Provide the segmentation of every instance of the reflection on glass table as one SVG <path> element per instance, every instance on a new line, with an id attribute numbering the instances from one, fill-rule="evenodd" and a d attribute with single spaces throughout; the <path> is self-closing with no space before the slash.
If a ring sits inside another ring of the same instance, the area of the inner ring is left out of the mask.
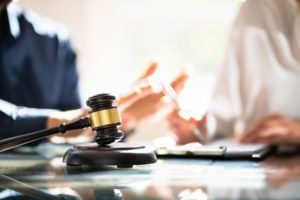
<path id="1" fill-rule="evenodd" d="M 296 199 L 299 197 L 300 179 L 300 155 L 286 156 L 272 156 L 262 162 L 246 161 L 221 161 L 193 159 L 161 159 L 155 164 L 135 167 L 131 169 L 119 169 L 115 167 L 108 167 L 104 168 L 90 167 L 74 168 L 66 167 L 62 162 L 60 157 L 54 157 L 50 159 L 37 154 L 4 153 L 6 154 L 0 154 L 0 199 L 36 199 L 78 199 L 87 199 L 91 200 L 96 199 Z"/>

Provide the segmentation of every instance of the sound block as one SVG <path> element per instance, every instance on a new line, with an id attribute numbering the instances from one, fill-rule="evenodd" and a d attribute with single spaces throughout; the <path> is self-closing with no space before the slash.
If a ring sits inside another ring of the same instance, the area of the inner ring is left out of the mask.
<path id="1" fill-rule="evenodd" d="M 89 143 L 83 144 L 76 145 L 72 148 L 68 150 L 65 154 L 63 158 L 63 162 L 70 166 L 80 166 L 84 165 L 91 166 L 103 166 L 114 165 L 120 168 L 129 168 L 135 165 L 141 165 L 155 163 L 157 159 L 153 151 L 145 146 L 132 145 L 121 143 L 117 143 L 105 146 L 100 146 L 96 143 Z"/>

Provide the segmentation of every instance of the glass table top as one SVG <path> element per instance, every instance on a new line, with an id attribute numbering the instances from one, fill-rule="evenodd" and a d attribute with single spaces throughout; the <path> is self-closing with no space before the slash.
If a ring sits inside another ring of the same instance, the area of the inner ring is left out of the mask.
<path id="1" fill-rule="evenodd" d="M 113 166 L 104 168 L 88 167 L 67 167 L 62 161 L 62 157 L 54 157 L 48 158 L 44 155 L 40 155 L 36 153 L 0 153 L 0 199 L 87 199 L 91 200 L 96 199 L 296 199 L 300 197 L 300 155 L 280 156 L 272 156 L 261 162 L 249 161 L 221 161 L 194 159 L 159 159 L 157 163 L 149 165 L 134 166 L 133 168 L 118 168 Z"/>

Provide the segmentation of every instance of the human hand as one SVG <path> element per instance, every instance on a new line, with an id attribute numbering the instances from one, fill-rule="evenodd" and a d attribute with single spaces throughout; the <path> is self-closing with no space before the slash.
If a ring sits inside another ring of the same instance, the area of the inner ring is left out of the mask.
<path id="1" fill-rule="evenodd" d="M 144 95 L 152 92 L 153 91 L 153 87 L 150 79 L 154 76 L 157 71 L 158 67 L 157 63 L 153 62 L 154 63 L 151 63 L 145 71 L 137 80 L 134 84 L 133 87 L 134 89 L 130 92 L 125 95 L 120 96 L 117 100 L 117 104 L 121 106 L 123 106 L 127 104 L 129 104 L 134 101 L 142 95 Z"/>
<path id="2" fill-rule="evenodd" d="M 73 110 L 67 111 L 59 111 L 48 117 L 47 123 L 45 127 L 50 128 L 56 127 L 63 123 L 68 123 L 79 119 L 88 115 L 89 108 L 82 108 L 80 109 Z M 70 131 L 65 134 L 61 135 L 56 135 L 49 138 L 50 141 L 56 143 L 70 143 L 68 142 L 75 143 L 82 142 L 91 140 L 95 137 L 95 133 L 90 129 L 80 129 L 78 130 L 74 130 Z"/>
<path id="3" fill-rule="evenodd" d="M 201 137 L 205 138 L 206 136 L 206 130 L 205 126 L 206 122 L 206 115 L 201 119 L 197 119 L 191 116 L 186 116 L 186 113 L 182 113 L 184 112 L 177 110 L 179 109 L 174 109 L 172 113 L 169 115 L 167 119 L 168 119 L 169 127 L 172 132 L 175 139 L 176 143 L 180 145 L 189 143 L 197 141 L 198 142 L 203 142 L 205 141 L 201 141 Z M 200 136 L 196 134 L 195 133 L 195 129 L 196 130 L 198 129 L 200 133 L 198 134 L 205 134 Z"/>
<path id="4" fill-rule="evenodd" d="M 80 109 L 65 111 L 60 111 L 56 112 L 48 117 L 46 125 L 46 128 L 51 128 L 56 127 L 63 123 L 66 123 L 77 120 L 78 119 L 87 115 L 89 110 L 88 108 L 80 108 Z"/>
<path id="5" fill-rule="evenodd" d="M 156 78 L 153 78 L 157 69 L 157 63 L 152 63 L 146 71 L 146 73 L 137 81 L 136 85 L 138 86 L 134 91 L 127 95 L 122 97 L 117 101 L 120 106 L 122 118 L 123 123 L 122 124 L 125 130 L 129 130 L 133 128 L 140 122 L 147 119 L 152 116 L 157 112 L 162 110 L 162 108 L 166 107 L 166 103 L 163 101 L 163 97 L 165 97 L 164 91 L 159 91 L 154 87 L 161 84 L 160 82 L 155 82 Z M 183 88 L 189 76 L 189 74 L 184 70 L 176 79 L 172 81 L 171 85 L 178 94 Z"/>
<path id="6" fill-rule="evenodd" d="M 300 144 L 300 122 L 279 114 L 275 114 L 258 121 L 252 125 L 246 133 L 239 138 L 239 141 L 243 143 L 255 143 L 276 144 L 285 144 L 287 143 Z"/>

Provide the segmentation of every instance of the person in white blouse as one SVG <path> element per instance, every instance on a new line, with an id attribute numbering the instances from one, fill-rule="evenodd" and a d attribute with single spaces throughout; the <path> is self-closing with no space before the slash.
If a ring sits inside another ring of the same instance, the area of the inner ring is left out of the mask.
<path id="1" fill-rule="evenodd" d="M 203 138 L 208 141 L 217 137 L 237 135 L 240 142 L 249 143 L 261 143 L 272 144 L 293 143 L 300 144 L 300 21 L 300 0 L 248 0 L 243 3 L 232 27 L 224 61 L 221 68 L 211 102 L 206 114 L 200 121 L 191 117 L 187 119 L 182 117 L 177 109 L 169 117 L 169 124 L 176 137 L 177 143 L 182 144 L 199 140 Z M 199 137 L 200 132 L 203 136 Z"/>

